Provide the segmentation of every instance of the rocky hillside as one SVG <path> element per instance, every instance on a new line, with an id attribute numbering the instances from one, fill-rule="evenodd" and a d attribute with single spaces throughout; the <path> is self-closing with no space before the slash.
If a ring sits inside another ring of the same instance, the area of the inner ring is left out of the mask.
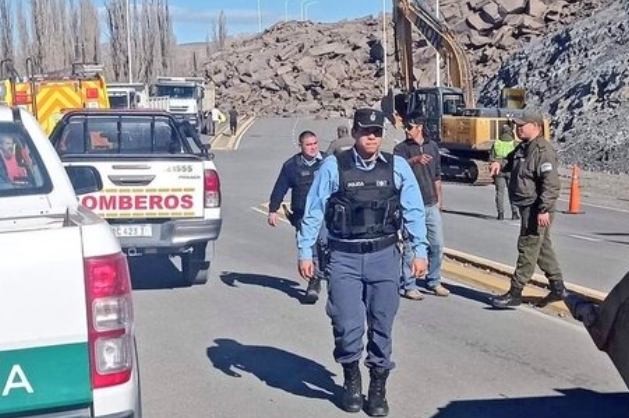
<path id="1" fill-rule="evenodd" d="M 235 104 L 263 115 L 303 115 L 314 114 L 324 117 L 348 116 L 356 106 L 371 105 L 378 102 L 384 90 L 384 72 L 378 72 L 375 64 L 369 62 L 369 40 L 382 38 L 381 21 L 373 16 L 361 19 L 330 24 L 317 24 L 310 22 L 281 22 L 258 36 L 234 41 L 224 51 L 213 54 L 207 67 L 208 75 L 217 83 L 219 100 L 226 106 Z M 496 71 L 504 57 L 540 36 L 569 24 L 588 12 L 605 0 L 467 0 L 441 0 L 442 16 L 468 51 L 477 86 Z M 415 76 L 424 85 L 433 85 L 435 80 L 434 52 L 416 33 Z M 388 37 L 388 54 L 389 83 L 393 84 L 396 69 L 393 52 L 393 30 L 389 24 Z"/>
<path id="2" fill-rule="evenodd" d="M 481 100 L 485 105 L 494 105 L 498 98 L 496 92 L 504 86 L 523 86 L 527 88 L 527 104 L 541 108 L 553 117 L 554 136 L 558 143 L 561 160 L 566 164 L 578 163 L 583 168 L 596 171 L 629 172 L 629 122 L 627 118 L 629 111 L 629 2 L 625 0 L 614 0 L 597 10 L 589 17 L 582 19 L 570 26 L 530 43 L 521 52 L 506 59 L 493 77 L 483 86 Z"/>

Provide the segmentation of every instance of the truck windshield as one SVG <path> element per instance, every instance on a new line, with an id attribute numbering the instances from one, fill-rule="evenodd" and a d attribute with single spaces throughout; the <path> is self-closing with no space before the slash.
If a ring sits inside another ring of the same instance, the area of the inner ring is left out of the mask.
<path id="1" fill-rule="evenodd" d="M 129 96 L 127 95 L 110 95 L 109 98 L 110 104 L 110 108 L 115 109 L 122 109 L 129 108 Z"/>
<path id="2" fill-rule="evenodd" d="M 156 85 L 156 90 L 157 96 L 167 96 L 173 98 L 195 98 L 195 88 L 191 86 L 182 86 L 160 85 Z"/>
<path id="3" fill-rule="evenodd" d="M 0 122 L 0 197 L 29 195 L 49 193 L 52 189 L 52 183 L 37 151 L 29 135 L 21 125 L 11 122 Z"/>
<path id="4" fill-rule="evenodd" d="M 172 154 L 182 152 L 182 142 L 174 124 L 172 124 L 168 118 L 159 116 L 143 116 L 129 115 L 119 116 L 107 115 L 91 116 L 77 115 L 70 118 L 60 131 L 53 132 L 52 140 L 59 155 L 72 154 Z"/>
<path id="5" fill-rule="evenodd" d="M 458 113 L 458 109 L 461 109 L 465 107 L 465 103 L 463 97 L 463 95 L 459 94 L 443 94 L 443 114 L 454 115 Z"/>

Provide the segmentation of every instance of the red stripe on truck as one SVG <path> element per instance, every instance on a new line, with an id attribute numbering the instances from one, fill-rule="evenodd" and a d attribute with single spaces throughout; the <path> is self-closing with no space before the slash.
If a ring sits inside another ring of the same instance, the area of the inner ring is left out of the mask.
<path id="1" fill-rule="evenodd" d="M 193 208 L 193 196 L 188 194 L 182 195 L 177 195 L 173 194 L 167 195 L 156 195 L 134 194 L 132 195 L 102 195 L 98 196 L 90 195 L 86 195 L 81 198 L 81 204 L 88 209 L 100 211 L 115 210 L 174 210 L 178 209 L 185 210 Z"/>

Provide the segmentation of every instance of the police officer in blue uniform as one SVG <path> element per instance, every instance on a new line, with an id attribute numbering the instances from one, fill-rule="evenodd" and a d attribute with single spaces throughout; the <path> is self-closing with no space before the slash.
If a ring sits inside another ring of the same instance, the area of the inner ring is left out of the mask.
<path id="1" fill-rule="evenodd" d="M 325 156 L 319 149 L 319 142 L 316 134 L 311 131 L 303 131 L 298 137 L 300 152 L 294 155 L 284 163 L 277 179 L 270 197 L 268 220 L 268 225 L 275 226 L 279 223 L 278 211 L 287 192 L 291 189 L 291 210 L 287 217 L 293 226 L 298 230 L 303 216 L 308 191 Z M 317 274 L 309 281 L 304 300 L 305 303 L 314 304 L 318 299 L 321 287 L 321 280 L 324 276 L 323 265 L 317 262 Z M 315 246 L 315 254 L 323 251 L 317 242 Z"/>
<path id="2" fill-rule="evenodd" d="M 387 416 L 389 411 L 385 388 L 389 372 L 395 365 L 391 359 L 393 324 L 399 305 L 401 258 L 398 246 L 398 234 L 402 219 L 410 237 L 414 254 L 412 269 L 414 275 L 423 276 L 427 267 L 427 245 L 424 206 L 417 181 L 408 163 L 401 157 L 380 151 L 384 125 L 384 113 L 373 109 L 357 109 L 354 116 L 352 134 L 355 140 L 354 147 L 335 156 L 328 156 L 321 166 L 308 195 L 302 224 L 298 234 L 299 268 L 302 277 L 309 281 L 314 275 L 312 246 L 316 240 L 320 226 L 325 219 L 330 255 L 328 270 L 328 299 L 326 311 L 332 322 L 335 343 L 334 358 L 344 369 L 344 391 L 341 401 L 342 408 L 349 412 L 358 412 L 363 408 L 362 387 L 359 365 L 364 346 L 363 339 L 367 323 L 367 355 L 365 364 L 370 371 L 370 382 L 365 410 L 369 416 Z"/>

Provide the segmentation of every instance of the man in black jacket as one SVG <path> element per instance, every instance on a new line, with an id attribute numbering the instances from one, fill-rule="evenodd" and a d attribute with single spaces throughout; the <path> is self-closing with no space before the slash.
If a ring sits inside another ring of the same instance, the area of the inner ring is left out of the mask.
<path id="1" fill-rule="evenodd" d="M 279 217 L 277 213 L 287 192 L 291 189 L 291 197 L 290 214 L 286 214 L 291 224 L 298 232 L 305 209 L 307 195 L 316 173 L 323 160 L 325 155 L 320 152 L 318 138 L 312 131 L 304 131 L 299 136 L 300 152 L 290 157 L 283 165 L 275 184 L 270 198 L 268 218 L 268 225 L 275 227 L 279 222 Z M 311 304 L 316 303 L 321 287 L 321 280 L 324 276 L 323 258 L 318 256 L 317 273 L 314 279 L 309 281 L 306 293 L 305 302 Z M 322 248 L 320 244 L 315 246 L 315 254 L 322 256 Z M 323 237 L 318 241 L 323 242 Z"/>

